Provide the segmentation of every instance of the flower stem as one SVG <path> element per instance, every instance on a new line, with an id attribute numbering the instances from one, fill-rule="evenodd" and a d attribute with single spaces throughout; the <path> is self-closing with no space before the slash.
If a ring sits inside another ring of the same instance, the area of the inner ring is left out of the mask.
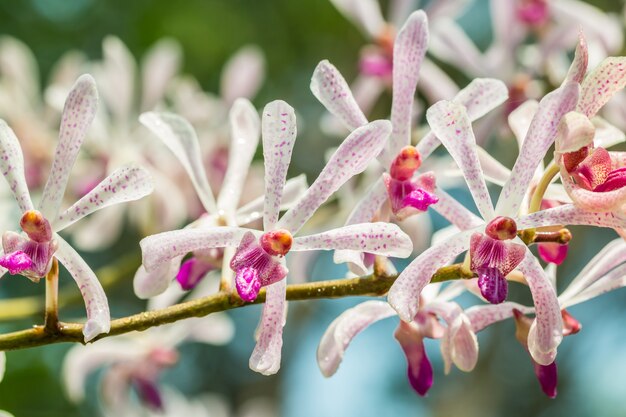
<path id="1" fill-rule="evenodd" d="M 46 330 L 55 331 L 58 329 L 59 322 L 58 311 L 58 277 L 59 271 L 57 259 L 53 257 L 52 266 L 45 279 L 46 283 L 45 306 L 45 317 L 44 326 Z"/>
<path id="2" fill-rule="evenodd" d="M 533 213 L 539 211 L 541 207 L 541 203 L 546 191 L 552 180 L 560 171 L 558 166 L 553 160 L 545 170 L 532 196 L 531 201 L 529 207 L 529 213 Z"/>

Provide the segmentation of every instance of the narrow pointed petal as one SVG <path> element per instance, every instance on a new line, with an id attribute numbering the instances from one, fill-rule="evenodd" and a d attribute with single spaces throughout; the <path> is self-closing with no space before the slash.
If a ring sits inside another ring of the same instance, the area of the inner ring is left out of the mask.
<path id="1" fill-rule="evenodd" d="M 178 256 L 182 256 L 188 253 L 196 250 L 238 246 L 244 234 L 251 230 L 235 227 L 223 227 L 189 229 L 185 229 L 166 232 L 150 236 L 145 238 L 140 241 L 140 245 L 142 249 L 143 264 L 147 272 L 151 272 L 163 264 Z"/>
<path id="2" fill-rule="evenodd" d="M 354 250 L 378 255 L 404 258 L 409 256 L 412 251 L 412 243 L 410 237 L 403 232 L 396 224 L 378 222 L 376 223 L 365 223 L 346 226 L 317 234 L 295 238 L 291 251 L 316 250 L 331 250 L 335 249 Z"/>
<path id="3" fill-rule="evenodd" d="M 280 210 L 287 210 L 304 195 L 308 187 L 305 173 L 286 181 L 283 193 Z M 236 211 L 236 223 L 239 225 L 244 225 L 261 218 L 263 215 L 264 196 L 260 196 Z"/>
<path id="4" fill-rule="evenodd" d="M 477 333 L 492 324 L 504 320 L 513 316 L 513 310 L 515 309 L 519 310 L 523 313 L 527 313 L 531 312 L 532 308 L 526 307 L 514 302 L 506 302 L 499 304 L 481 305 L 471 307 L 465 310 L 465 313 L 472 325 L 473 332 Z"/>
<path id="5" fill-rule="evenodd" d="M 511 173 L 509 169 L 503 165 L 494 157 L 480 146 L 476 148 L 480 163 L 483 170 L 486 181 L 502 186 L 506 183 Z"/>
<path id="6" fill-rule="evenodd" d="M 260 120 L 257 112 L 253 105 L 246 99 L 237 99 L 232 106 L 229 116 L 232 140 L 229 150 L 229 157 L 227 170 L 222 184 L 220 193 L 217 202 L 217 208 L 225 213 L 230 214 L 237 208 L 252 159 L 254 155 L 258 145 L 260 133 Z"/>
<path id="7" fill-rule="evenodd" d="M 412 387 L 419 395 L 424 396 L 432 386 L 433 382 L 433 368 L 426 354 L 423 342 L 423 337 L 418 328 L 410 324 L 401 321 L 399 326 L 395 332 L 394 336 L 404 351 L 408 364 L 408 378 Z"/>
<path id="8" fill-rule="evenodd" d="M 141 299 L 149 299 L 165 292 L 176 275 L 180 266 L 181 258 L 177 257 L 168 262 L 166 262 L 157 267 L 150 272 L 146 271 L 145 267 L 141 265 L 136 272 L 133 281 L 134 294 Z"/>
<path id="9" fill-rule="evenodd" d="M 167 89 L 180 68 L 182 60 L 182 47 L 174 40 L 165 38 L 160 40 L 149 49 L 142 60 L 142 94 L 141 109 L 150 110 L 156 106 L 164 97 Z"/>
<path id="10" fill-rule="evenodd" d="M 566 76 L 564 83 L 572 82 L 583 83 L 583 80 L 587 71 L 588 63 L 588 46 L 582 30 L 579 33 L 579 39 L 576 48 L 574 58 Z"/>
<path id="11" fill-rule="evenodd" d="M 95 187 L 87 194 L 58 216 L 52 225 L 55 231 L 59 231 L 65 228 L 86 216 L 96 211 L 112 205 L 137 200 L 151 193 L 155 187 L 151 176 L 147 170 L 137 166 L 130 165 L 118 169 L 111 174 Z"/>
<path id="12" fill-rule="evenodd" d="M 432 41 L 431 39 L 430 51 L 434 56 L 459 68 L 463 68 L 463 71 L 472 78 L 485 76 L 488 71 L 486 63 L 488 61 L 462 28 L 454 20 L 441 18 L 431 25 Z"/>
<path id="13" fill-rule="evenodd" d="M 533 361 L 533 365 L 535 374 L 540 384 L 542 391 L 550 398 L 555 398 L 557 394 L 557 385 L 558 379 L 556 362 L 546 365 L 541 365 Z"/>
<path id="14" fill-rule="evenodd" d="M 70 171 L 73 166 L 88 129 L 94 119 L 97 109 L 98 95 L 94 79 L 89 75 L 82 75 L 75 83 L 67 98 L 63 111 L 59 135 L 59 141 L 49 177 L 45 186 L 39 208 L 45 218 L 54 219 L 58 213 L 68 180 Z"/>
<path id="15" fill-rule="evenodd" d="M 343 358 L 345 352 L 353 338 L 372 324 L 379 321 L 396 315 L 396 312 L 386 302 L 375 300 L 369 300 L 345 311 L 332 322 L 322 337 L 319 345 L 317 349 L 317 361 L 321 371 L 325 377 L 330 377 L 336 372 Z"/>
<path id="16" fill-rule="evenodd" d="M 23 154 L 19 142 L 12 129 L 2 120 L 0 120 L 0 168 L 22 212 L 34 209 L 29 192 L 25 177 Z"/>
<path id="17" fill-rule="evenodd" d="M 190 178 L 198 196 L 204 207 L 210 213 L 216 212 L 216 205 L 212 192 L 208 183 L 206 173 L 201 158 L 201 153 L 197 137 L 193 128 L 186 119 L 174 114 L 168 113 L 147 112 L 142 114 L 139 118 L 140 122 L 154 133 L 170 150 L 180 162 Z"/>
<path id="18" fill-rule="evenodd" d="M 284 279 L 267 287 L 266 298 L 259 327 L 259 333 L 257 343 L 252 353 L 249 361 L 249 365 L 251 369 L 264 375 L 273 375 L 280 369 L 282 342 L 283 344 L 282 335 L 286 317 L 286 281 Z"/>
<path id="19" fill-rule="evenodd" d="M 384 155 L 385 162 L 390 162 L 403 147 L 410 144 L 413 101 L 418 80 L 420 67 L 425 55 L 428 43 L 428 20 L 426 15 L 423 11 L 419 10 L 411 14 L 397 35 L 394 43 L 393 62 L 393 91 L 391 115 L 393 130 L 391 134 L 389 145 L 386 149 Z"/>
<path id="20" fill-rule="evenodd" d="M 528 339 L 529 352 L 535 361 L 542 365 L 548 365 L 551 361 L 546 363 L 546 357 L 556 350 L 563 337 L 562 333 L 563 325 L 559 303 L 554 289 L 540 264 L 531 252 L 527 250 L 526 256 L 522 262 L 518 265 L 518 269 L 523 273 L 530 289 L 535 307 L 536 319 L 531 329 Z M 534 325 L 536 331 L 531 331 Z"/>
<path id="21" fill-rule="evenodd" d="M 452 333 L 450 341 L 452 350 L 451 355 L 452 361 L 460 371 L 469 372 L 473 370 L 478 360 L 478 345 L 477 338 L 472 329 L 471 323 L 462 313 L 455 321 L 449 329 Z"/>
<path id="22" fill-rule="evenodd" d="M 220 93 L 222 98 L 228 103 L 234 103 L 237 98 L 251 99 L 254 98 L 262 85 L 265 78 L 265 68 L 266 64 L 264 55 L 262 51 L 259 47 L 252 45 L 248 45 L 239 49 L 225 64 L 220 77 Z"/>
<path id="23" fill-rule="evenodd" d="M 623 264 L 600 277 L 594 282 L 589 285 L 578 293 L 574 293 L 571 297 L 565 298 L 560 297 L 561 302 L 563 307 L 569 307 L 599 296 L 603 294 L 626 286 L 626 264 Z"/>
<path id="24" fill-rule="evenodd" d="M 287 172 L 291 159 L 291 155 L 296 137 L 296 119 L 294 109 L 285 102 L 278 100 L 267 104 L 263 111 L 262 122 L 263 152 L 265 169 L 265 193 L 263 222 L 265 231 L 272 230 L 277 223 L 278 219 Z"/>
<path id="25" fill-rule="evenodd" d="M 363 172 L 367 167 L 370 161 L 379 154 L 391 130 L 389 121 L 379 120 L 370 123 L 355 130 L 346 138 L 332 156 L 318 177 L 298 202 L 284 214 L 276 228 L 288 229 L 294 235 L 324 202 L 347 181 L 353 176 Z"/>
<path id="26" fill-rule="evenodd" d="M 87 313 L 87 321 L 83 327 L 83 331 L 85 342 L 89 342 L 102 333 L 108 333 L 110 329 L 110 315 L 108 303 L 106 295 L 96 275 L 75 250 L 64 240 L 60 236 L 54 235 L 59 247 L 55 255 L 73 277 L 77 284 L 84 300 Z"/>
<path id="27" fill-rule="evenodd" d="M 537 112 L 533 118 L 527 134 L 509 179 L 501 191 L 496 208 L 497 215 L 508 216 L 516 216 L 522 201 L 527 191 L 536 169 L 555 139 L 560 119 L 575 107 L 578 97 L 579 86 L 575 83 L 569 83 L 550 93 L 541 100 Z"/>
<path id="28" fill-rule="evenodd" d="M 527 135 L 533 119 L 539 108 L 539 103 L 534 100 L 527 100 L 510 113 L 508 117 L 508 123 L 518 143 L 520 149 Z"/>
<path id="29" fill-rule="evenodd" d="M 470 235 L 476 231 L 475 229 L 455 234 L 437 245 L 431 247 L 424 252 L 409 264 L 399 276 L 390 289 L 388 296 L 388 301 L 391 305 L 398 313 L 401 319 L 408 322 L 412 321 L 417 313 L 419 296 L 423 288 L 429 283 L 432 276 L 438 268 L 446 265 L 458 255 L 469 248 L 470 244 Z"/>
<path id="30" fill-rule="evenodd" d="M 382 15 L 378 0 L 330 0 L 333 4 L 343 15 L 349 19 L 371 39 L 378 37 L 385 26 L 385 22 Z"/>
<path id="31" fill-rule="evenodd" d="M 317 66 L 314 71 L 311 81 L 310 88 L 315 97 L 324 105 L 329 112 L 341 120 L 346 127 L 351 131 L 363 125 L 367 124 L 367 119 L 357 103 L 347 83 L 339 71 L 328 60 L 323 60 Z"/>
<path id="32" fill-rule="evenodd" d="M 626 57 L 608 57 L 601 62 L 596 68 L 587 75 L 581 86 L 580 98 L 576 110 L 591 118 L 612 98 L 614 94 L 626 86 Z"/>
<path id="33" fill-rule="evenodd" d="M 118 123 L 127 123 L 134 104 L 135 92 L 135 81 L 137 69 L 137 65 L 132 53 L 122 41 L 122 40 L 114 36 L 107 36 L 102 43 L 102 48 L 103 58 L 102 65 L 96 69 L 96 77 L 101 85 L 102 91 L 102 97 L 107 109 L 110 111 Z"/>
<path id="34" fill-rule="evenodd" d="M 433 131 L 448 150 L 462 171 L 474 200 L 484 219 L 489 220 L 495 216 L 493 206 L 487 188 L 476 150 L 476 142 L 472 130 L 471 123 L 463 106 L 447 101 L 442 101 L 432 106 L 427 112 L 427 120 Z"/>
<path id="35" fill-rule="evenodd" d="M 610 212 L 592 212 L 584 210 L 572 204 L 567 204 L 544 210 L 520 217 L 517 223 L 519 230 L 529 228 L 560 225 L 587 225 L 611 228 L 622 228 L 626 227 L 626 217 Z"/>

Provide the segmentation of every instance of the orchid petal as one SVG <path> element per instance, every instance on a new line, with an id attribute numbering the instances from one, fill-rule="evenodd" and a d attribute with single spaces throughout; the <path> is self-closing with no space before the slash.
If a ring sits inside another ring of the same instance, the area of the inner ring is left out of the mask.
<path id="1" fill-rule="evenodd" d="M 566 299 L 560 298 L 563 308 L 570 307 L 619 288 L 626 286 L 626 264 L 623 264 L 602 276 L 597 278 L 594 282 L 591 283 L 578 293 L 574 293 L 570 298 Z"/>
<path id="2" fill-rule="evenodd" d="M 175 114 L 167 113 L 148 112 L 140 115 L 139 120 L 142 124 L 152 131 L 170 150 L 179 160 L 190 178 L 198 196 L 204 207 L 210 213 L 216 212 L 216 204 L 211 189 L 207 180 L 206 172 L 203 165 L 200 148 L 196 134 L 193 128 L 189 122 L 183 118 Z"/>
<path id="3" fill-rule="evenodd" d="M 548 365 L 553 361 L 547 362 L 546 356 L 556 352 L 556 349 L 561 342 L 563 337 L 562 331 L 563 325 L 560 307 L 557 298 L 556 293 L 540 264 L 531 252 L 527 249 L 525 258 L 517 267 L 524 275 L 530 289 L 535 307 L 536 319 L 531 328 L 535 326 L 535 331 L 530 333 L 528 339 L 528 345 L 529 351 L 534 360 L 542 365 Z"/>
<path id="4" fill-rule="evenodd" d="M 588 47 L 582 29 L 579 34 L 579 40 L 575 52 L 574 58 L 565 79 L 564 84 L 570 82 L 582 83 L 587 70 L 589 57 L 588 54 Z"/>
<path id="5" fill-rule="evenodd" d="M 235 210 L 239 202 L 250 164 L 257 148 L 260 134 L 260 121 L 257 111 L 249 101 L 245 99 L 237 99 L 232 106 L 229 116 L 231 128 L 232 141 L 229 150 L 229 155 L 228 166 L 217 201 L 217 207 L 219 211 L 229 214 Z"/>
<path id="6" fill-rule="evenodd" d="M 390 289 L 388 296 L 388 301 L 391 305 L 398 313 L 401 319 L 408 322 L 412 321 L 418 310 L 419 301 L 419 296 L 423 288 L 429 283 L 432 276 L 438 268 L 444 266 L 462 252 L 468 249 L 470 244 L 470 237 L 477 229 L 474 229 L 456 234 L 448 238 L 437 245 L 433 246 L 426 250 L 408 265 L 398 277 Z"/>
<path id="7" fill-rule="evenodd" d="M 252 45 L 248 45 L 241 48 L 227 61 L 221 73 L 220 86 L 220 93 L 222 98 L 228 103 L 234 103 L 237 98 L 251 99 L 255 96 L 260 88 L 265 77 L 265 59 L 262 50 L 256 46 Z"/>
<path id="8" fill-rule="evenodd" d="M 260 324 L 258 340 L 249 361 L 249 365 L 251 369 L 264 375 L 271 375 L 277 373 L 280 367 L 282 343 L 282 334 L 286 316 L 286 280 L 284 279 L 266 287 L 266 300 L 264 305 Z"/>
<path id="9" fill-rule="evenodd" d="M 22 212 L 34 209 L 29 192 L 25 177 L 23 154 L 19 142 L 12 129 L 2 120 L 0 120 L 0 168 Z"/>
<path id="10" fill-rule="evenodd" d="M 297 203 L 283 215 L 277 227 L 289 230 L 294 235 L 322 204 L 351 177 L 364 171 L 371 160 L 379 154 L 391 130 L 391 124 L 387 121 L 380 120 L 372 122 L 353 131 L 341 144 L 312 185 Z"/>
<path id="11" fill-rule="evenodd" d="M 614 94 L 626 86 L 626 57 L 609 57 L 604 60 L 592 71 L 586 77 L 581 86 L 581 93 L 576 110 L 591 118 L 612 98 Z"/>
<path id="12" fill-rule="evenodd" d="M 471 123 L 463 106 L 447 101 L 442 101 L 432 106 L 427 112 L 427 120 L 433 131 L 448 150 L 462 171 L 474 200 L 484 219 L 489 220 L 495 216 L 492 203 L 487 188 L 476 150 L 476 142 L 471 127 Z"/>
<path id="13" fill-rule="evenodd" d="M 508 123 L 518 143 L 520 150 L 527 135 L 533 119 L 539 108 L 539 103 L 534 100 L 527 100 L 510 113 L 508 117 Z"/>
<path id="14" fill-rule="evenodd" d="M 616 213 L 606 212 L 590 212 L 582 209 L 572 204 L 566 204 L 560 206 L 526 215 L 519 218 L 517 222 L 518 229 L 522 229 L 547 226 L 562 225 L 588 225 L 611 228 L 622 228 L 626 227 L 626 217 L 620 216 Z"/>
<path id="15" fill-rule="evenodd" d="M 283 192 L 280 210 L 287 210 L 301 198 L 308 188 L 305 173 L 286 181 Z M 260 196 L 236 211 L 236 223 L 239 225 L 244 225 L 263 217 L 263 212 L 264 196 Z"/>
<path id="16" fill-rule="evenodd" d="M 237 247 L 245 233 L 250 231 L 249 229 L 221 226 L 223 227 L 204 228 L 184 229 L 166 232 L 146 237 L 140 241 L 143 257 L 143 264 L 147 272 L 151 272 L 163 264 L 178 256 L 182 256 L 190 252 L 202 249 L 209 249 L 227 247 Z"/>
<path id="17" fill-rule="evenodd" d="M 465 73 L 473 77 L 479 77 L 484 76 L 487 71 L 483 55 L 466 33 L 456 22 L 451 19 L 442 18 L 437 20 L 431 27 L 432 38 L 430 49 L 434 56 L 444 61 L 464 69 Z"/>
<path id="18" fill-rule="evenodd" d="M 480 146 L 477 146 L 476 148 L 481 167 L 482 167 L 484 174 L 486 180 L 494 184 L 502 186 L 506 183 L 511 173 L 509 169 L 503 165 L 494 157 Z"/>
<path id="19" fill-rule="evenodd" d="M 333 4 L 343 15 L 349 19 L 364 32 L 364 34 L 371 38 L 376 38 L 384 28 L 385 24 L 380 8 L 379 4 L 377 0 L 330 0 Z"/>
<path id="20" fill-rule="evenodd" d="M 626 204 L 626 187 L 621 187 L 611 191 L 601 192 L 587 190 L 577 185 L 567 171 L 565 166 L 561 166 L 561 177 L 564 188 L 575 204 L 582 209 L 592 212 L 619 212 L 621 207 Z"/>
<path id="21" fill-rule="evenodd" d="M 162 39 L 149 49 L 142 61 L 142 96 L 141 109 L 150 110 L 154 107 L 162 100 L 169 85 L 174 77 L 178 72 L 181 66 L 182 56 L 182 51 L 180 45 L 175 41 L 171 39 Z M 114 93 L 118 93 L 116 89 L 113 89 Z M 128 116 L 127 112 L 124 116 Z"/>
<path id="22" fill-rule="evenodd" d="M 408 378 L 412 387 L 419 395 L 424 396 L 433 384 L 433 371 L 432 366 L 426 355 L 423 340 L 423 336 L 417 326 L 403 322 L 400 322 L 399 326 L 395 332 L 394 336 L 403 350 L 407 359 L 408 365 Z"/>
<path id="23" fill-rule="evenodd" d="M 55 231 L 60 231 L 84 217 L 96 211 L 115 204 L 137 200 L 151 193 L 154 187 L 153 180 L 147 170 L 137 166 L 130 165 L 120 168 L 115 171 L 102 181 L 88 193 L 65 211 L 59 215 L 52 225 Z"/>
<path id="24" fill-rule="evenodd" d="M 95 74 L 102 86 L 102 95 L 107 108 L 116 117 L 123 123 L 127 121 L 132 110 L 135 93 L 136 62 L 132 54 L 124 43 L 118 38 L 114 36 L 107 36 L 103 41 L 102 46 L 103 60 L 102 65 L 102 74 Z"/>
<path id="25" fill-rule="evenodd" d="M 387 166 L 403 146 L 410 145 L 412 113 L 415 91 L 419 76 L 419 70 L 427 49 L 428 39 L 428 23 L 426 14 L 419 10 L 411 14 L 397 36 L 394 44 L 393 61 L 393 91 L 391 115 L 390 119 L 393 127 L 389 144 L 383 156 Z"/>
<path id="26" fill-rule="evenodd" d="M 437 187 L 435 193 L 439 199 L 438 203 L 431 205 L 433 209 L 461 230 L 465 230 L 470 229 L 484 223 L 485 222 L 443 190 Z"/>
<path id="27" fill-rule="evenodd" d="M 420 72 L 421 76 L 419 89 L 429 103 L 433 103 L 443 99 L 449 99 L 456 96 L 459 92 L 459 88 L 455 82 L 444 71 L 429 59 L 425 58 L 422 62 Z"/>
<path id="28" fill-rule="evenodd" d="M 410 238 L 396 225 L 388 223 L 376 222 L 350 225 L 317 234 L 295 238 L 291 251 L 346 249 L 378 255 L 405 258 L 412 253 L 412 243 Z"/>
<path id="29" fill-rule="evenodd" d="M 343 358 L 344 353 L 354 337 L 372 324 L 376 322 L 396 315 L 396 313 L 386 302 L 375 300 L 369 300 L 345 311 L 332 322 L 322 337 L 317 350 L 317 361 L 321 371 L 325 377 L 330 377 L 336 372 Z"/>
<path id="30" fill-rule="evenodd" d="M 110 315 L 108 303 L 106 295 L 99 281 L 95 274 L 78 253 L 64 240 L 56 233 L 54 239 L 58 242 L 58 249 L 55 255 L 68 271 L 75 280 L 84 299 L 87 312 L 87 321 L 83 327 L 83 331 L 85 342 L 89 342 L 102 333 L 108 333 L 110 329 Z"/>
<path id="31" fill-rule="evenodd" d="M 504 320 L 513 316 L 513 309 L 519 310 L 523 313 L 529 313 L 533 311 L 533 309 L 514 302 L 506 302 L 499 304 L 490 304 L 475 306 L 469 308 L 465 310 L 465 313 L 472 325 L 472 329 L 476 333 L 482 330 L 492 324 Z"/>
<path id="32" fill-rule="evenodd" d="M 265 167 L 265 197 L 263 222 L 265 231 L 272 230 L 277 223 L 282 199 L 283 190 L 292 152 L 296 137 L 296 120 L 294 109 L 285 102 L 278 100 L 267 104 L 263 111 L 262 127 L 263 145 L 263 152 Z"/>
<path id="33" fill-rule="evenodd" d="M 133 281 L 133 287 L 135 295 L 141 299 L 146 299 L 154 297 L 165 292 L 176 275 L 179 269 L 182 258 L 177 256 L 170 261 L 166 262 L 152 270 L 151 272 L 146 271 L 145 267 L 141 265 L 136 272 Z"/>
<path id="34" fill-rule="evenodd" d="M 341 120 L 349 130 L 353 130 L 360 126 L 367 124 L 367 119 L 357 103 L 347 83 L 339 71 L 328 60 L 323 60 L 317 66 L 314 71 L 311 81 L 310 88 L 315 97 L 324 105 L 329 112 Z"/>
<path id="35" fill-rule="evenodd" d="M 503 216 L 516 216 L 536 169 L 555 139 L 560 119 L 575 107 L 578 96 L 578 83 L 569 83 L 550 93 L 543 98 L 529 128 L 518 157 L 512 170 L 512 174 L 502 190 L 496 206 L 496 214 Z"/>
<path id="36" fill-rule="evenodd" d="M 71 169 L 75 161 L 88 129 L 96 114 L 98 95 L 94 79 L 89 75 L 84 74 L 77 80 L 67 98 L 63 112 L 59 136 L 59 142 L 57 146 L 49 178 L 45 186 L 39 208 L 45 218 L 56 218 L 65 190 Z"/>
<path id="37" fill-rule="evenodd" d="M 468 319 L 462 314 L 457 317 L 449 330 L 452 334 L 450 339 L 452 348 L 451 357 L 452 361 L 461 371 L 468 372 L 473 371 L 478 359 L 478 345 L 477 338 Z"/>

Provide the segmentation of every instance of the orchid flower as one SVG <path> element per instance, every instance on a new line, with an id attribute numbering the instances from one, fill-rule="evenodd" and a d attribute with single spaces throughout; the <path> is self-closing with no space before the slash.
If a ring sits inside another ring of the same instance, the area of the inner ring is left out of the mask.
<path id="1" fill-rule="evenodd" d="M 456 282 L 443 289 L 440 284 L 432 284 L 426 287 L 421 297 L 422 302 L 413 322 L 408 323 L 401 321 L 395 333 L 395 337 L 400 344 L 407 358 L 409 383 L 418 394 L 424 396 L 433 385 L 433 369 L 425 351 L 423 338 L 441 339 L 441 349 L 444 360 L 446 375 L 450 370 L 452 362 L 462 371 L 469 372 L 474 368 L 478 357 L 478 343 L 470 322 L 459 305 L 451 300 L 465 290 L 463 283 Z M 324 376 L 330 377 L 337 371 L 346 350 L 354 337 L 371 325 L 381 320 L 398 315 L 386 301 L 369 300 L 345 311 L 332 322 L 322 337 L 317 352 L 318 364 Z M 446 322 L 447 327 L 443 327 L 438 320 L 438 316 Z"/>
<path id="2" fill-rule="evenodd" d="M 419 295 L 435 271 L 469 248 L 470 269 L 479 277 L 478 282 L 482 295 L 491 303 L 500 303 L 507 297 L 506 275 L 516 268 L 523 273 L 530 288 L 537 311 L 537 317 L 530 330 L 529 351 L 537 362 L 544 365 L 553 361 L 562 338 L 562 322 L 555 293 L 535 257 L 517 236 L 517 230 L 554 225 L 571 225 L 582 224 L 616 228 L 625 226 L 626 219 L 611 213 L 587 212 L 569 204 L 525 215 L 518 215 L 521 203 L 537 166 L 555 139 L 559 120 L 577 104 L 579 86 L 576 82 L 570 82 L 544 97 L 532 121 L 518 158 L 494 208 L 486 186 L 476 149 L 475 140 L 465 108 L 452 102 L 442 101 L 430 108 L 426 115 L 430 126 L 462 170 L 475 203 L 483 219 L 479 219 L 459 204 L 454 215 L 465 220 L 468 228 L 431 247 L 419 256 L 402 272 L 389 291 L 388 300 L 404 321 L 411 321 L 417 312 Z"/>
<path id="3" fill-rule="evenodd" d="M 280 207 L 288 168 L 296 135 L 295 111 L 284 101 L 274 101 L 266 106 L 263 112 L 262 130 L 265 170 L 265 189 L 262 232 L 238 227 L 226 226 L 178 230 L 148 237 L 141 241 L 144 267 L 149 273 L 175 258 L 194 251 L 233 247 L 237 248 L 229 266 L 235 273 L 235 285 L 240 297 L 245 301 L 254 301 L 262 287 L 267 287 L 266 297 L 257 345 L 250 360 L 250 367 L 257 372 L 272 374 L 278 371 L 280 364 L 280 351 L 282 344 L 282 328 L 284 324 L 287 270 L 284 263 L 284 256 L 290 251 L 349 249 L 364 250 L 379 255 L 407 257 L 411 250 L 410 239 L 395 226 L 385 223 L 353 225 L 308 236 L 293 237 L 322 204 L 346 181 L 366 168 L 369 162 L 379 154 L 391 130 L 389 121 L 375 121 L 355 130 L 339 147 L 313 184 L 279 220 Z"/>
<path id="4" fill-rule="evenodd" d="M 0 121 L 0 167 L 22 212 L 20 223 L 23 233 L 8 231 L 2 237 L 3 254 L 0 258 L 0 265 L 8 269 L 11 274 L 21 274 L 36 282 L 50 271 L 53 256 L 66 267 L 78 285 L 85 301 L 88 319 L 83 329 L 86 342 L 100 334 L 108 332 L 110 327 L 110 318 L 107 298 L 95 274 L 73 248 L 57 233 L 88 215 L 110 205 L 136 200 L 150 193 L 153 188 L 152 180 L 147 171 L 133 164 L 118 169 L 65 211 L 59 211 L 71 169 L 96 111 L 98 98 L 95 82 L 91 76 L 83 75 L 76 82 L 66 101 L 59 133 L 59 142 L 50 174 L 37 209 L 33 205 L 24 174 L 24 162 L 18 139 L 5 122 Z"/>
<path id="5" fill-rule="evenodd" d="M 233 105 L 229 116 L 232 138 L 228 168 L 219 195 L 215 199 L 208 181 L 208 176 L 202 163 L 197 136 L 192 126 L 182 117 L 168 113 L 157 113 L 151 112 L 142 114 L 140 121 L 162 140 L 165 144 L 179 160 L 188 174 L 206 213 L 196 221 L 186 227 L 191 228 L 211 228 L 221 225 L 235 227 L 248 224 L 262 217 L 263 198 L 258 198 L 237 210 L 250 165 L 258 144 L 260 132 L 260 121 L 257 111 L 247 99 L 237 99 Z M 194 288 L 209 271 L 221 268 L 223 274 L 228 274 L 230 260 L 232 253 L 225 255 L 223 250 L 212 248 L 194 252 L 194 256 L 180 265 L 181 259 L 177 258 L 150 273 L 141 266 L 134 277 L 134 287 L 136 295 L 141 298 L 150 298 L 165 291 L 174 277 L 183 289 L 188 290 Z M 303 193 L 307 183 L 302 175 L 286 182 L 281 208 L 286 209 Z"/>
<path id="6" fill-rule="evenodd" d="M 429 206 L 437 207 L 438 197 L 435 192 L 435 179 L 433 171 L 416 175 L 422 162 L 436 149 L 440 142 L 432 132 L 426 135 L 415 147 L 411 146 L 411 111 L 421 63 L 425 53 L 428 36 L 426 15 L 420 10 L 412 14 L 398 34 L 394 46 L 394 62 L 393 77 L 394 83 L 391 119 L 393 128 L 390 141 L 379 160 L 387 171 L 368 191 L 349 216 L 346 225 L 370 221 L 384 202 L 390 201 L 392 211 L 400 221 L 411 215 L 426 211 Z M 321 61 L 314 72 L 311 83 L 311 91 L 325 107 L 351 130 L 367 123 L 367 119 L 357 104 L 345 80 L 336 68 L 327 61 Z M 475 80 L 458 94 L 454 100 L 466 106 L 473 121 L 479 118 L 507 99 L 506 87 L 496 79 Z M 352 272 L 359 274 L 368 273 L 363 254 L 339 250 L 335 255 L 335 263 L 349 262 Z M 447 199 L 439 205 L 446 206 Z"/>

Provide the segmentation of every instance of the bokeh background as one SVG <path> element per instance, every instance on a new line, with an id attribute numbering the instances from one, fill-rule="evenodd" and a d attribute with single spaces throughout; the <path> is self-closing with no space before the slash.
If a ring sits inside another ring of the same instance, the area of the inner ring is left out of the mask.
<path id="1" fill-rule="evenodd" d="M 583 324 L 583 332 L 565 340 L 559 352 L 559 394 L 556 400 L 546 399 L 537 385 L 528 356 L 514 338 L 514 324 L 510 321 L 498 324 L 479 335 L 480 357 L 476 370 L 468 375 L 455 369 L 445 377 L 437 342 L 426 343 L 435 371 L 435 384 L 426 398 L 419 398 L 407 385 L 405 359 L 392 335 L 398 319 L 390 319 L 373 326 L 354 340 L 337 374 L 331 379 L 322 378 L 315 360 L 315 351 L 323 331 L 339 313 L 363 300 L 357 299 L 291 303 L 285 333 L 282 368 L 278 376 L 264 377 L 248 370 L 248 357 L 254 345 L 253 335 L 261 309 L 256 306 L 229 312 L 235 323 L 235 336 L 229 344 L 218 347 L 190 344 L 182 346 L 180 364 L 165 373 L 162 381 L 193 398 L 212 396 L 220 400 L 214 415 L 252 415 L 260 411 L 289 417 L 338 416 L 564 416 L 623 416 L 626 391 L 626 332 L 623 325 L 626 314 L 626 291 L 618 291 L 574 308 L 572 312 Z M 44 85 L 56 61 L 68 50 L 81 50 L 91 58 L 100 58 L 103 38 L 111 34 L 118 36 L 138 58 L 155 42 L 165 36 L 179 41 L 184 54 L 183 71 L 196 77 L 206 91 L 218 91 L 220 71 L 228 58 L 243 45 L 257 44 L 266 55 L 266 79 L 253 103 L 259 108 L 278 97 L 287 101 L 299 112 L 300 136 L 295 148 L 291 174 L 307 173 L 311 179 L 323 164 L 323 149 L 337 143 L 335 138 L 323 134 L 318 123 L 323 109 L 308 90 L 310 76 L 318 61 L 329 58 L 350 80 L 356 75 L 359 52 L 366 39 L 326 0 L 189 0 L 181 3 L 167 0 L 28 0 L 0 2 L 0 34 L 19 38 L 31 48 L 39 64 L 41 81 Z M 97 382 L 98 372 L 87 380 L 87 401 L 76 406 L 67 400 L 60 382 L 61 363 L 69 345 L 56 345 L 8 353 L 7 375 L 0 387 L 0 407 L 18 416 L 100 416 Z M 575 237 L 568 262 L 559 270 L 560 286 L 567 283 L 599 247 L 613 238 L 612 232 L 574 230 Z M 488 0 L 475 0 L 459 21 L 480 47 L 488 45 L 491 35 Z M 146 305 L 133 296 L 131 273 L 107 289 L 114 317 L 142 311 Z M 86 257 L 94 267 L 106 265 L 123 256 L 138 256 L 138 232 L 130 228 L 111 250 Z M 0 298 L 31 296 L 43 297 L 43 285 L 33 285 L 23 279 L 9 276 L 0 281 Z M 321 255 L 309 268 L 310 279 L 326 279 L 344 276 L 345 268 L 333 264 L 330 255 Z M 504 164 L 511 166 L 513 141 L 505 138 L 494 146 Z M 36 318 L 0 323 L 0 331 L 19 329 L 41 320 Z M 604 0 L 592 2 L 603 10 L 621 14 L 623 1 Z M 74 284 L 65 276 L 60 283 L 70 298 L 78 295 Z M 80 301 L 64 309 L 62 315 L 83 314 Z M 469 80 L 461 73 L 449 67 L 451 75 L 463 86 Z M 390 99 L 386 96 L 375 111 L 383 118 Z M 513 288 L 513 296 L 528 301 L 524 289 Z M 444 220 L 432 216 L 436 228 L 444 226 Z M 470 201 L 463 190 L 457 190 L 456 197 Z"/>

